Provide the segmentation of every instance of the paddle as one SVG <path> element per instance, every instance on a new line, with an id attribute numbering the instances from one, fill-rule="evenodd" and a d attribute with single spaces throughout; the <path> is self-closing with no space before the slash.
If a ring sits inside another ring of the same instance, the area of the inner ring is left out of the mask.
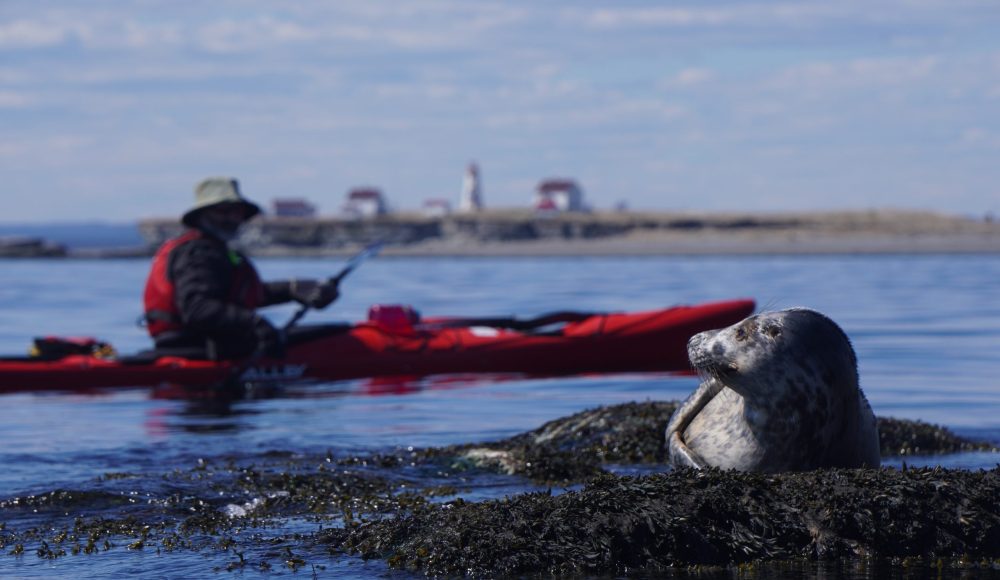
<path id="1" fill-rule="evenodd" d="M 383 245 L 383 241 L 377 241 L 370 244 L 354 255 L 350 258 L 342 269 L 334 276 L 328 279 L 327 283 L 337 285 L 351 272 L 368 259 L 375 256 L 380 252 Z M 307 312 L 311 308 L 307 305 L 303 304 L 286 323 L 282 328 L 286 332 L 292 328 Z"/>
<path id="2" fill-rule="evenodd" d="M 344 267 L 336 274 L 328 279 L 328 283 L 338 284 L 351 272 L 368 259 L 377 255 L 383 246 L 383 241 L 377 241 L 370 244 L 354 255 L 350 257 Z M 243 363 L 233 367 L 233 372 L 223 385 L 233 387 L 243 374 L 263 357 L 264 353 L 258 349 Z M 303 304 L 286 323 L 282 328 L 283 332 L 287 333 L 306 313 L 311 308 L 307 305 Z"/>

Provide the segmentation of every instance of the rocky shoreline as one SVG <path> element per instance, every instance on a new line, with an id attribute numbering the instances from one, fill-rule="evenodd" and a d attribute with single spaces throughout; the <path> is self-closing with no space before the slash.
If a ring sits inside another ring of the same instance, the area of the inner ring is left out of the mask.
<path id="1" fill-rule="evenodd" d="M 753 473 L 686 470 L 645 476 L 599 475 L 582 489 L 561 494 L 537 493 L 478 503 L 452 502 L 441 505 L 424 505 L 406 517 L 363 524 L 345 532 L 329 531 L 327 540 L 365 557 L 386 559 L 391 566 L 431 575 L 464 575 L 476 577 L 518 577 L 524 575 L 594 575 L 661 574 L 668 570 L 708 567 L 766 566 L 797 560 L 853 561 L 871 559 L 936 563 L 945 558 L 950 564 L 995 569 L 1000 565 L 1000 519 L 995 502 L 1000 489 L 1000 470 L 969 472 L 935 469 L 883 470 L 831 470 L 766 476 Z"/>

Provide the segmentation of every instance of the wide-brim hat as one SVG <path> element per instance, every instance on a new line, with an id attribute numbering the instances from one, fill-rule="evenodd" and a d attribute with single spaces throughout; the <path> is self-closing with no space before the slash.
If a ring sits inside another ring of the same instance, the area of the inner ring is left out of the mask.
<path id="1" fill-rule="evenodd" d="M 197 224 L 197 217 L 203 210 L 220 205 L 238 204 L 244 206 L 247 211 L 246 221 L 260 213 L 259 206 L 243 197 L 240 192 L 237 179 L 228 177 L 211 177 L 201 181 L 195 188 L 195 205 L 181 217 L 182 224 L 194 228 Z"/>

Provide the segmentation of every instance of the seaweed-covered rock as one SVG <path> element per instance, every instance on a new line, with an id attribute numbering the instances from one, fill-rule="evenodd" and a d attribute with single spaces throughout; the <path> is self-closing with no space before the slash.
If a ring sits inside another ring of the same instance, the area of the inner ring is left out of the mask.
<path id="1" fill-rule="evenodd" d="M 419 456 L 456 457 L 459 465 L 468 465 L 549 482 L 582 481 L 601 472 L 600 466 L 610 463 L 633 464 L 666 464 L 664 430 L 677 406 L 676 402 L 646 401 L 599 407 L 551 421 L 534 430 L 500 441 L 470 445 L 462 445 L 419 451 Z M 946 428 L 918 421 L 887 418 L 878 418 L 882 457 L 906 455 L 929 455 L 967 451 L 998 450 L 993 444 L 959 437 Z"/>
<path id="2" fill-rule="evenodd" d="M 919 421 L 879 417 L 878 424 L 882 456 L 935 455 L 939 454 L 974 451 L 998 451 L 997 447 L 990 442 L 970 440 L 956 435 L 947 428 Z"/>
<path id="3" fill-rule="evenodd" d="M 435 574 L 498 575 L 651 572 L 677 566 L 704 565 L 732 565 L 752 561 L 797 558 L 915 557 L 930 558 L 1000 558 L 1000 471 L 971 472 L 938 469 L 884 470 L 829 470 L 775 475 L 685 470 L 643 477 L 600 476 L 580 491 L 555 496 L 537 493 L 473 504 L 461 502 L 426 506 L 408 515 L 369 523 L 352 529 L 327 531 L 327 541 L 368 558 L 384 558 L 393 566 Z"/>
<path id="4" fill-rule="evenodd" d="M 588 410 L 548 422 L 536 429 L 501 441 L 476 445 L 460 445 L 433 451 L 435 455 L 453 455 L 462 462 L 512 475 L 521 475 L 537 481 L 554 482 L 583 481 L 603 472 L 600 465 L 610 463 L 646 464 L 665 462 L 664 427 L 677 406 L 676 402 L 633 402 Z"/>
<path id="5" fill-rule="evenodd" d="M 425 449 L 405 448 L 349 456 L 304 454 L 296 450 L 260 452 L 198 460 L 190 469 L 164 473 L 109 473 L 75 487 L 0 499 L 0 553 L 15 558 L 32 554 L 49 559 L 124 550 L 222 550 L 233 558 L 218 569 L 237 570 L 256 565 L 266 571 L 273 563 L 298 569 L 318 539 L 332 548 L 385 559 L 396 566 L 446 574 L 617 573 L 635 569 L 656 572 L 665 567 L 762 561 L 773 567 L 789 558 L 824 557 L 835 566 L 847 565 L 856 554 L 931 558 L 960 554 L 993 558 L 997 549 L 997 472 L 906 470 L 835 471 L 768 476 L 710 471 L 681 471 L 640 478 L 608 476 L 608 464 L 647 465 L 666 471 L 662 432 L 677 404 L 669 402 L 645 402 L 601 407 L 551 421 L 534 430 L 501 441 Z M 967 441 L 942 428 L 915 421 L 881 419 L 883 454 L 927 454 L 994 448 L 988 443 Z M 572 487 L 589 482 L 581 491 L 554 497 L 547 493 L 527 493 L 497 501 L 469 503 L 458 497 L 466 491 L 494 497 L 504 489 L 537 489 L 525 480 Z M 318 533 L 289 532 L 288 522 L 310 521 L 325 529 Z"/>
<path id="6" fill-rule="evenodd" d="M 506 445 L 549 445 L 564 451 L 593 454 L 603 463 L 656 463 L 665 461 L 664 431 L 667 423 L 678 406 L 676 402 L 647 401 L 642 403 L 636 402 L 600 407 L 548 422 L 537 429 L 506 440 Z"/>

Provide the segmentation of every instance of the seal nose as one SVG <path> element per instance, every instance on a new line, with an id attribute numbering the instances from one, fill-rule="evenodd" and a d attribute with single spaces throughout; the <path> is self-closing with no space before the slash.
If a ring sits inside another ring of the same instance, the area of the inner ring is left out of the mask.
<path id="1" fill-rule="evenodd" d="M 705 343 L 713 337 L 717 335 L 719 331 L 717 330 L 711 330 L 698 333 L 689 338 L 687 345 L 689 354 L 694 349 L 700 348 Z"/>
<path id="2" fill-rule="evenodd" d="M 692 336 L 688 341 L 688 356 L 690 361 L 695 368 L 702 368 L 712 365 L 713 355 L 720 355 L 724 353 L 724 347 L 719 340 L 712 343 L 712 339 L 718 335 L 719 330 L 711 330 L 702 332 Z"/>
<path id="3" fill-rule="evenodd" d="M 700 333 L 690 337 L 687 343 L 687 352 L 689 360 L 696 369 L 698 365 L 698 359 L 700 358 L 702 350 L 701 346 L 705 339 L 703 335 L 705 333 Z"/>

